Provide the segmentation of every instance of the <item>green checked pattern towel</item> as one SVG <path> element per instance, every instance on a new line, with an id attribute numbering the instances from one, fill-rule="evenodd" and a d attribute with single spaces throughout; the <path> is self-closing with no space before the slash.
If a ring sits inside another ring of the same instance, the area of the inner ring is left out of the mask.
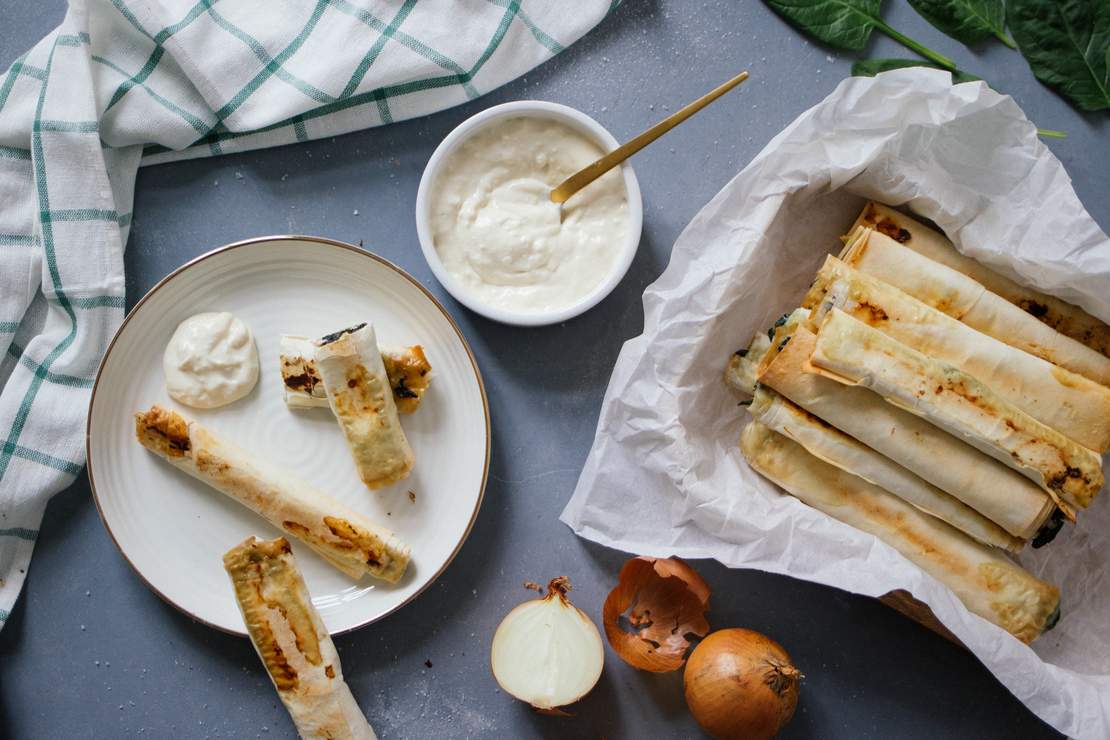
<path id="1" fill-rule="evenodd" d="M 95 368 L 124 314 L 123 250 L 127 240 L 136 172 L 139 165 L 305 141 L 423 115 L 471 100 L 528 71 L 582 36 L 617 3 L 610 0 L 576 0 L 572 3 L 516 0 L 72 0 L 62 26 L 22 57 L 0 78 L 0 506 L 0 627 L 20 592 L 47 500 L 78 476 L 84 463 L 84 423 Z"/>

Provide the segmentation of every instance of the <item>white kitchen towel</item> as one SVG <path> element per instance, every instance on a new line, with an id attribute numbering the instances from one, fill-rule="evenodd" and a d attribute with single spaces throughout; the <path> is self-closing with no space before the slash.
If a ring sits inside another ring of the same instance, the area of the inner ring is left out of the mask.
<path id="1" fill-rule="evenodd" d="M 199 0 L 72 0 L 62 25 L 12 65 L 0 84 L 0 629 L 20 592 L 48 498 L 74 480 L 84 465 L 84 426 L 95 368 L 124 315 L 123 250 L 127 240 L 136 170 L 140 165 L 305 141 L 432 113 L 473 99 L 530 70 L 585 34 L 618 3 L 610 0 L 579 0 L 571 5 L 524 0 Z"/>

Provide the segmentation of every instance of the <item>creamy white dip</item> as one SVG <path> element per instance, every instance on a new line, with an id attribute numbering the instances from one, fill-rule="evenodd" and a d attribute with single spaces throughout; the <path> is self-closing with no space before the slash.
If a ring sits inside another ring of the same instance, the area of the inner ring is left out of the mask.
<path id="1" fill-rule="evenodd" d="M 199 408 L 212 408 L 226 405 L 247 395 L 257 382 L 259 371 L 257 352 L 250 330 L 241 320 L 226 312 L 197 314 L 180 323 L 165 350 L 163 364 L 167 390 L 171 397 L 183 404 Z"/>
<path id="2" fill-rule="evenodd" d="M 545 117 L 517 117 L 494 122 L 463 142 L 447 157 L 431 189 L 430 220 L 433 242 L 446 270 L 481 302 L 521 313 L 545 312 L 568 307 L 593 291 L 607 277 L 624 245 L 628 227 L 627 193 L 619 167 L 609 172 L 573 196 L 561 209 L 549 200 L 549 192 L 561 182 L 605 153 L 597 143 L 567 124 Z"/>

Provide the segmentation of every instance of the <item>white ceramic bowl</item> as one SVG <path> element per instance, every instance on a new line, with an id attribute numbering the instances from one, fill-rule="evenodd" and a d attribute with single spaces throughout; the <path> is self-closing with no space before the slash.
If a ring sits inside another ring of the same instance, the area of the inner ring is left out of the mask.
<path id="1" fill-rule="evenodd" d="M 591 292 L 571 305 L 557 310 L 540 312 L 519 312 L 492 305 L 483 301 L 446 270 L 433 242 L 429 215 L 431 189 L 445 160 L 463 142 L 485 127 L 503 119 L 519 117 L 537 117 L 554 119 L 566 124 L 593 140 L 606 152 L 616 148 L 620 144 L 606 129 L 588 115 L 565 105 L 542 101 L 516 101 L 489 108 L 469 118 L 454 129 L 434 151 L 422 175 L 416 199 L 416 222 L 418 238 L 425 258 L 437 279 L 456 300 L 477 313 L 502 323 L 525 326 L 537 326 L 558 323 L 579 315 L 593 307 L 608 295 L 625 275 L 634 257 L 640 241 L 642 225 L 642 200 L 636 176 L 627 161 L 621 167 L 627 196 L 628 214 L 628 228 L 618 256 L 604 280 Z"/>

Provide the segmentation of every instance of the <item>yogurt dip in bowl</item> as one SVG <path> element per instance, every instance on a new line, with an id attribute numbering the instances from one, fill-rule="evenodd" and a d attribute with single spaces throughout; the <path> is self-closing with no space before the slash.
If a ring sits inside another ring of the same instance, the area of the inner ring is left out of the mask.
<path id="1" fill-rule="evenodd" d="M 520 101 L 492 107 L 465 121 L 448 135 L 432 155 L 421 179 L 416 202 L 417 229 L 423 253 L 436 277 L 454 297 L 473 311 L 506 324 L 542 325 L 560 322 L 585 312 L 607 296 L 626 273 L 638 246 L 642 223 L 642 204 L 636 177 L 627 163 L 611 170 L 560 206 L 551 202 L 547 194 L 562 181 L 617 146 L 619 142 L 593 119 L 569 107 L 540 101 Z"/>

